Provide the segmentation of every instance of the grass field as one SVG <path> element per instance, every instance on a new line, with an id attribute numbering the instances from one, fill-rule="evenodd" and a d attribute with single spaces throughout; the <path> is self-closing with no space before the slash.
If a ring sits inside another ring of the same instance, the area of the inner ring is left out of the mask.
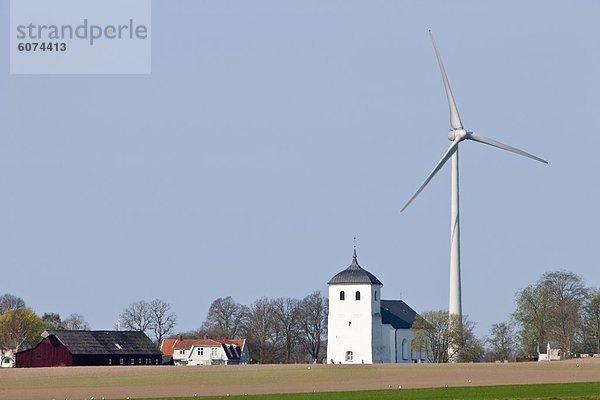
<path id="1" fill-rule="evenodd" d="M 139 366 L 38 368 L 32 369 L 0 369 L 0 400 L 26 399 L 33 400 L 107 398 L 191 398 L 195 393 L 199 396 L 218 396 L 232 398 L 237 395 L 259 395 L 255 399 L 313 399 L 422 399 L 426 398 L 459 399 L 600 398 L 600 359 L 590 359 L 543 363 L 473 364 L 391 364 L 365 365 L 264 365 L 185 367 Z"/>
<path id="2" fill-rule="evenodd" d="M 531 399 L 600 399 L 600 382 L 587 383 L 549 384 L 461 387 L 412 389 L 400 389 L 396 388 L 382 391 L 366 391 L 283 394 L 220 397 L 202 397 L 203 400 L 224 399 L 272 400 L 361 400 L 377 399 L 386 400 L 428 400 L 432 399 L 463 400 L 477 399 L 482 400 L 509 399 L 518 399 L 522 400 Z M 185 398 L 163 398 L 159 400 L 193 400 L 199 397 L 187 397 Z"/>

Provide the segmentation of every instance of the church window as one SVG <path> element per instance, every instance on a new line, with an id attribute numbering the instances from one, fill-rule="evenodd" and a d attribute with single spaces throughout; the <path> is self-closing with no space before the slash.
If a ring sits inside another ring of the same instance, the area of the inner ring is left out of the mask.
<path id="1" fill-rule="evenodd" d="M 360 291 L 356 291 L 355 296 L 355 300 L 359 301 L 361 298 Z"/>
<path id="2" fill-rule="evenodd" d="M 376 290 L 374 293 L 374 300 L 377 301 L 378 299 L 378 295 Z"/>
<path id="3" fill-rule="evenodd" d="M 340 291 L 340 300 L 343 301 L 345 300 L 345 293 L 344 291 Z"/>
<path id="4" fill-rule="evenodd" d="M 403 360 L 407 360 L 408 358 L 408 343 L 406 339 L 403 339 L 402 342 L 402 358 Z"/>
<path id="5" fill-rule="evenodd" d="M 353 352 L 351 351 L 347 351 L 346 354 L 345 361 L 348 362 L 352 362 L 353 360 Z"/>
<path id="6" fill-rule="evenodd" d="M 203 355 L 204 353 L 204 349 L 201 347 L 200 346 L 197 350 L 197 354 L 199 355 Z"/>

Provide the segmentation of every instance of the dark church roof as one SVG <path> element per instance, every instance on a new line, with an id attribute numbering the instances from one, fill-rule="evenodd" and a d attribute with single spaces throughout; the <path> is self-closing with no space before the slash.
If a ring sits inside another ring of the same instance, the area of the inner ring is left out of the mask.
<path id="1" fill-rule="evenodd" d="M 410 329 L 412 326 L 417 316 L 416 312 L 404 302 L 400 300 L 381 300 L 381 315 L 383 324 L 390 324 L 396 329 Z"/>
<path id="2" fill-rule="evenodd" d="M 48 330 L 42 334 L 43 337 L 54 336 L 67 347 L 72 354 L 117 355 L 160 355 L 162 354 L 151 340 L 143 332 L 127 331 L 87 331 L 65 330 Z"/>
<path id="3" fill-rule="evenodd" d="M 327 284 L 372 284 L 383 285 L 379 280 L 379 279 L 369 272 L 365 270 L 358 264 L 357 259 L 356 250 L 355 248 L 352 262 L 350 266 L 346 269 L 335 275 Z"/>

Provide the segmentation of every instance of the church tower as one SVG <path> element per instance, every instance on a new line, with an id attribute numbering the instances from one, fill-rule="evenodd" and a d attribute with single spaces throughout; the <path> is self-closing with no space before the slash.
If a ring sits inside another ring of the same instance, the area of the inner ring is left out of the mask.
<path id="1" fill-rule="evenodd" d="M 329 290 L 328 339 L 327 352 L 327 362 L 337 364 L 367 364 L 383 362 L 381 302 L 381 289 L 383 285 L 378 278 L 361 267 L 357 260 L 356 249 L 355 247 L 351 266 L 337 274 L 328 282 Z"/>

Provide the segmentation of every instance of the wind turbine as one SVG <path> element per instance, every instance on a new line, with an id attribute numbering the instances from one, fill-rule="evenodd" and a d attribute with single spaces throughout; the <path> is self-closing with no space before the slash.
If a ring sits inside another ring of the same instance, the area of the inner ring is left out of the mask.
<path id="1" fill-rule="evenodd" d="M 548 164 L 548 162 L 531 154 L 470 131 L 466 131 L 463 127 L 437 46 L 431 31 L 429 32 L 441 73 L 448 101 L 450 113 L 450 123 L 451 127 L 448 138 L 452 143 L 425 181 L 400 211 L 404 211 L 423 190 L 448 160 L 452 159 L 451 186 L 451 236 L 450 269 L 449 308 L 449 314 L 457 316 L 460 322 L 462 318 L 461 289 L 460 260 L 460 236 L 459 213 L 459 172 L 458 165 L 459 161 L 458 152 L 459 144 L 465 140 L 470 140 L 505 150 Z"/>

